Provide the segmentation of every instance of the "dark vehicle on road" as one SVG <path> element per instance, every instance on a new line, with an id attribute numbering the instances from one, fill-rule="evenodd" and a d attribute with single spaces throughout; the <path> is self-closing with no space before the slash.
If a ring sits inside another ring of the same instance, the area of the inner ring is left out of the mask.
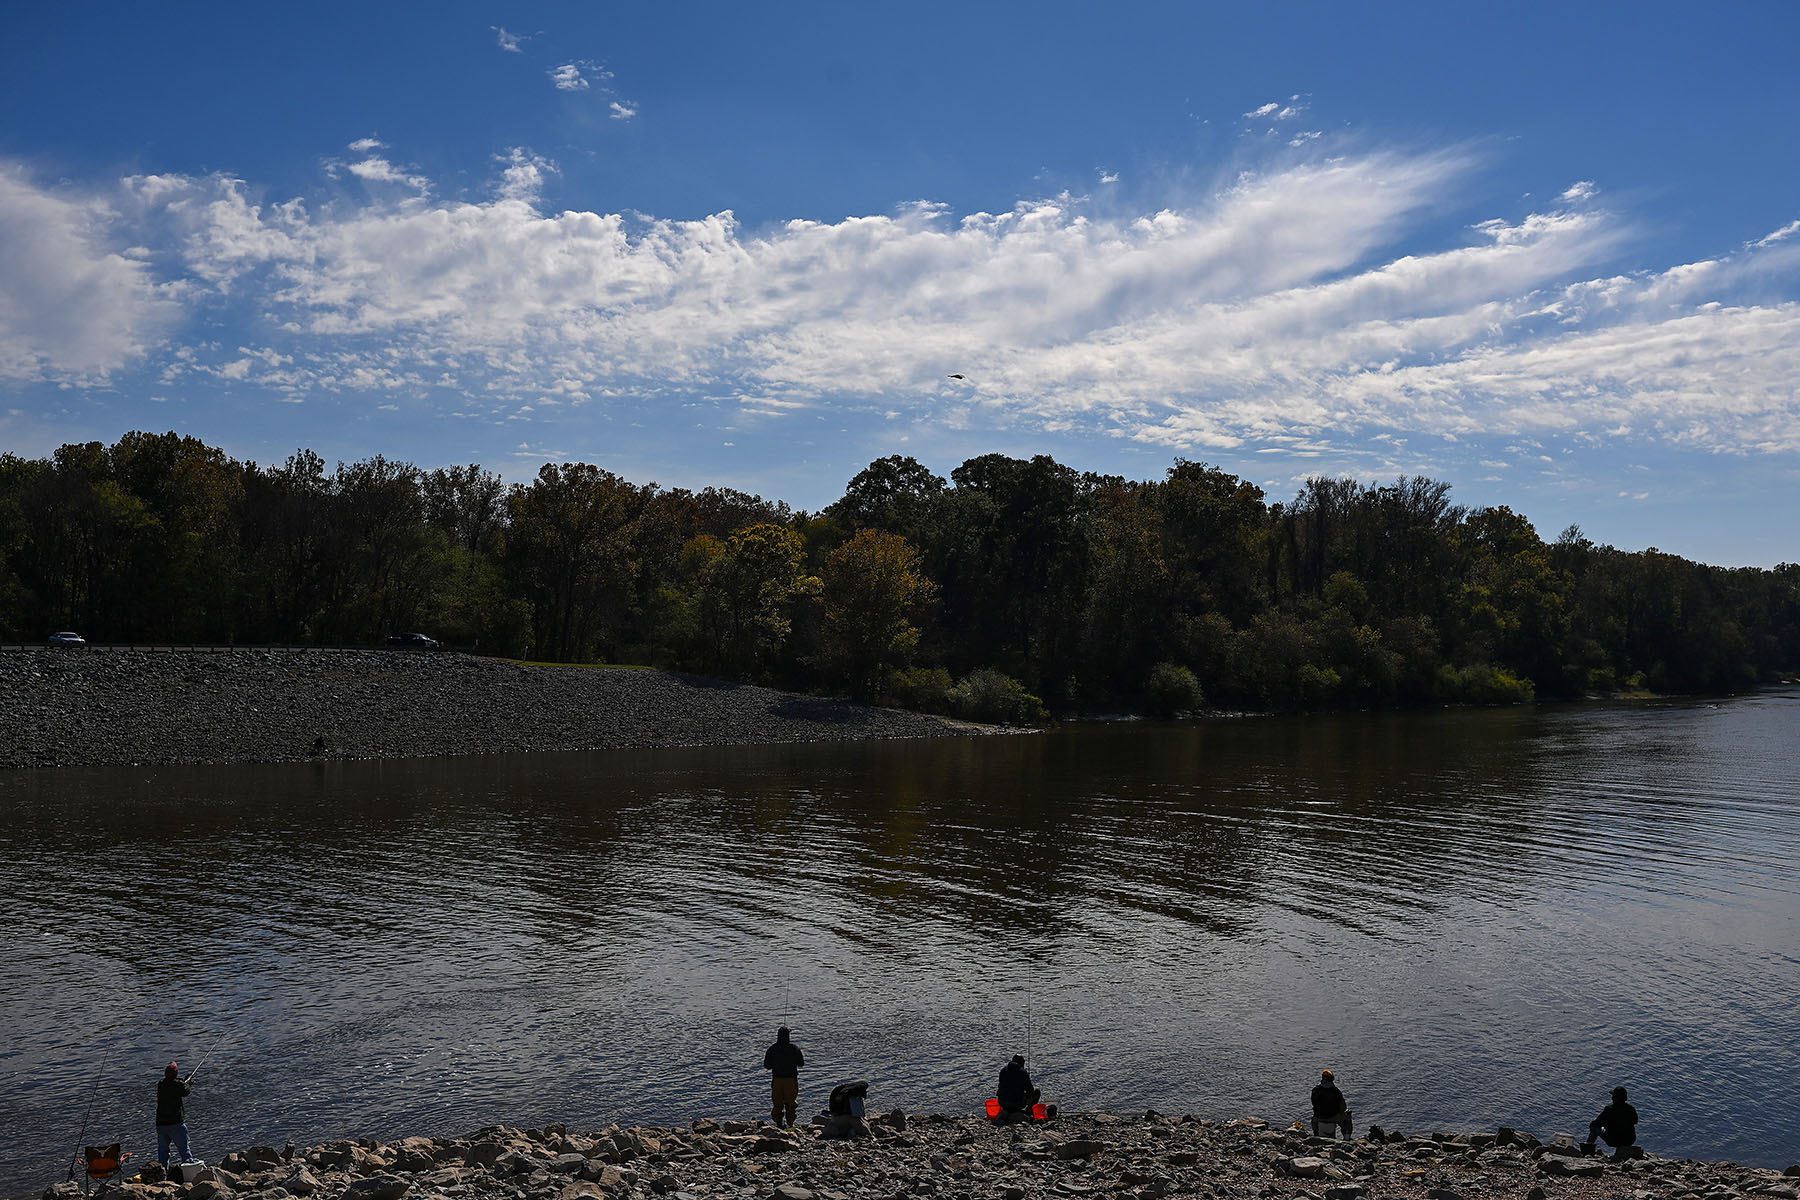
<path id="1" fill-rule="evenodd" d="M 413 632 L 392 635 L 387 640 L 387 645 L 391 648 L 426 650 L 436 650 L 441 648 L 441 642 L 422 633 Z"/>
<path id="2" fill-rule="evenodd" d="M 54 632 L 47 638 L 47 645 L 51 647 L 74 647 L 83 646 L 87 644 L 84 638 L 78 633 L 71 631 Z"/>

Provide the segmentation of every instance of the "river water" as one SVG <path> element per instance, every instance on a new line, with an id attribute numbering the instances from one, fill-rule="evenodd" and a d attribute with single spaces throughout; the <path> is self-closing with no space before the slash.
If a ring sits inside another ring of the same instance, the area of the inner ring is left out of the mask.
<path id="1" fill-rule="evenodd" d="M 972 1112 L 1009 1054 L 1028 1050 L 1046 1094 L 1066 1106 L 1297 1117 L 1321 1065 L 1334 1068 L 1361 1122 L 1414 1131 L 1507 1125 L 1580 1133 L 1616 1083 L 1630 1087 L 1651 1150 L 1784 1166 L 1800 1157 L 1800 689 L 1719 701 L 1080 726 L 1039 735 L 944 741 L 263 766 L 0 772 L 0 1194 L 31 1195 L 62 1174 L 90 1104 L 89 1138 L 151 1147 L 151 1089 L 166 1059 L 206 1060 L 189 1107 L 200 1156 L 258 1142 L 461 1131 L 488 1123 L 655 1121 L 766 1111 L 761 1051 L 784 1018 L 807 1053 L 803 1112 L 840 1078 L 870 1078 L 872 1106 Z"/>

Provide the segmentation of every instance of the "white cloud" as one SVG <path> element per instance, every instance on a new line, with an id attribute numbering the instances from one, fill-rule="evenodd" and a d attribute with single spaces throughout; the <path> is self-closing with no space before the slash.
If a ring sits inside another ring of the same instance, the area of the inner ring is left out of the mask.
<path id="1" fill-rule="evenodd" d="M 1322 135 L 1322 131 L 1301 131 L 1295 134 L 1289 141 L 1289 146 L 1297 148 L 1319 139 Z"/>
<path id="2" fill-rule="evenodd" d="M 563 91 L 584 91 L 590 88 L 590 80 L 584 72 L 584 68 L 592 69 L 589 64 L 572 62 L 557 66 L 551 69 L 549 74 L 555 87 Z"/>
<path id="3" fill-rule="evenodd" d="M 611 119 L 618 120 L 629 120 L 637 115 L 638 109 L 635 102 L 621 102 L 614 99 L 609 106 Z"/>
<path id="4" fill-rule="evenodd" d="M 1102 169 L 1098 171 L 1099 177 L 1099 182 L 1103 185 L 1117 184 L 1121 178 L 1118 173 Z"/>
<path id="5" fill-rule="evenodd" d="M 951 427 L 972 418 L 1033 429 L 1085 430 L 1188 450 L 1228 446 L 1311 459 L 1416 435 L 1452 440 L 1632 437 L 1720 450 L 1800 451 L 1800 304 L 1768 300 L 1779 281 L 1800 279 L 1800 239 L 1773 236 L 1736 252 L 1659 271 L 1605 271 L 1635 237 L 1625 220 L 1585 202 L 1480 223 L 1444 240 L 1441 205 L 1477 177 L 1462 154 L 1360 154 L 1254 172 L 1167 209 L 1120 215 L 1107 205 L 1063 194 L 957 218 L 939 205 L 914 204 L 891 214 L 743 229 L 730 211 L 684 221 L 585 211 L 540 211 L 538 197 L 553 164 L 518 148 L 499 159 L 491 200 L 403 199 L 267 204 L 233 178 L 133 177 L 119 205 L 138 225 L 120 245 L 149 247 L 149 260 L 116 257 L 112 269 L 149 299 L 177 287 L 188 304 L 236 305 L 258 317 L 257 350 L 187 352 L 162 366 L 166 375 L 237 370 L 293 399 L 324 390 L 388 399 L 453 389 L 448 406 L 513 416 L 553 398 L 600 406 L 619 396 L 716 400 L 762 420 L 849 405 Z"/>
<path id="6" fill-rule="evenodd" d="M 141 358 L 164 339 L 181 313 L 169 291 L 158 286 L 143 258 L 118 251 L 134 242 L 112 236 L 120 215 L 104 199 L 40 187 L 20 169 L 0 163 L 0 379 L 19 381 L 98 382 Z M 170 177 L 147 177 L 146 187 L 166 190 L 180 186 Z"/>
<path id="7" fill-rule="evenodd" d="M 354 141 L 348 144 L 348 149 L 355 153 L 366 154 L 376 150 L 385 148 L 385 143 L 373 136 L 368 136 Z"/>
<path id="8" fill-rule="evenodd" d="M 1800 233 L 1800 219 L 1796 219 L 1756 241 L 1753 246 L 1760 247 L 1766 247 L 1788 239 Z"/>
<path id="9" fill-rule="evenodd" d="M 371 155 L 360 160 L 346 164 L 344 168 L 351 174 L 366 182 L 398 184 L 424 192 L 429 190 L 429 181 L 422 176 L 408 173 L 404 171 L 385 158 L 375 155 Z"/>
<path id="10" fill-rule="evenodd" d="M 1599 188 L 1593 181 L 1582 180 L 1574 183 L 1559 195 L 1559 199 L 1566 203 L 1581 203 L 1592 199 L 1598 195 Z"/>
<path id="11" fill-rule="evenodd" d="M 498 46 L 504 51 L 515 53 L 522 53 L 522 42 L 529 38 L 516 34 L 511 33 L 502 27 L 494 26 L 489 28 L 495 33 Z"/>
<path id="12" fill-rule="evenodd" d="M 556 173 L 558 169 L 553 162 L 531 153 L 520 147 L 514 147 L 499 161 L 505 164 L 498 190 L 500 198 L 530 203 L 536 200 L 548 175 Z"/>
<path id="13" fill-rule="evenodd" d="M 1284 121 L 1305 112 L 1307 107 L 1301 95 L 1296 94 L 1289 97 L 1287 101 L 1271 101 L 1242 114 L 1246 119 L 1255 120 Z"/>

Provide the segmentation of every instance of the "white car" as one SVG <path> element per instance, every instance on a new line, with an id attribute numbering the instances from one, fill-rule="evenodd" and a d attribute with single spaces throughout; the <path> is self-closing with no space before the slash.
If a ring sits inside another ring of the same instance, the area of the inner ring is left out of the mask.
<path id="1" fill-rule="evenodd" d="M 47 646 L 54 647 L 86 646 L 87 642 L 81 635 L 72 631 L 64 631 L 51 634 L 47 640 Z"/>

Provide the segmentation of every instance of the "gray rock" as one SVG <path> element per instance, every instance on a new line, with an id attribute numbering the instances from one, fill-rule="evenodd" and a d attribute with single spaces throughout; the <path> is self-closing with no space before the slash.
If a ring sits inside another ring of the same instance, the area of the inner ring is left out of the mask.
<path id="1" fill-rule="evenodd" d="M 1462 1194 L 1452 1189 L 1445 1187 L 1433 1187 L 1427 1192 L 1428 1200 L 1465 1200 Z"/>
<path id="2" fill-rule="evenodd" d="M 1324 1200 L 1364 1200 L 1367 1194 L 1367 1188 L 1361 1184 L 1351 1183 L 1333 1184 L 1324 1191 Z"/>
<path id="3" fill-rule="evenodd" d="M 283 1180 L 282 1186 L 291 1194 L 299 1196 L 309 1196 L 321 1189 L 320 1181 L 306 1167 L 302 1166 L 297 1168 Z"/>
<path id="4" fill-rule="evenodd" d="M 777 1200 L 813 1200 L 814 1193 L 809 1189 L 795 1182 L 788 1182 L 782 1184 L 775 1189 L 774 1195 Z"/>
<path id="5" fill-rule="evenodd" d="M 1330 1164 L 1323 1158 L 1312 1156 L 1295 1157 L 1278 1159 L 1275 1165 L 1278 1172 L 1295 1178 L 1316 1179 L 1326 1178 Z"/>
<path id="6" fill-rule="evenodd" d="M 1088 1159 L 1106 1149 L 1106 1143 L 1090 1139 L 1073 1139 L 1055 1144 L 1053 1150 L 1054 1156 L 1060 1160 Z"/>
<path id="7" fill-rule="evenodd" d="M 399 1200 L 411 1189 L 410 1181 L 393 1175 L 374 1175 L 352 1181 L 345 1193 L 346 1200 Z"/>
<path id="8" fill-rule="evenodd" d="M 1601 1176 L 1604 1172 L 1604 1164 L 1598 1159 L 1573 1158 L 1558 1154 L 1547 1154 L 1539 1161 L 1539 1170 L 1543 1173 L 1549 1175 L 1583 1178 L 1592 1178 Z"/>

